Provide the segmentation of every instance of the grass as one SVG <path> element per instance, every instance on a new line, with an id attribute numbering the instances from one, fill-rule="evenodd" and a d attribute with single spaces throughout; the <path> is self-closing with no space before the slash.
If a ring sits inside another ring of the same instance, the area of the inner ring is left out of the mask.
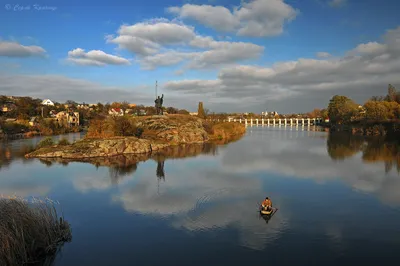
<path id="1" fill-rule="evenodd" d="M 242 135 L 246 132 L 246 128 L 243 124 L 228 122 L 223 122 L 219 123 L 213 124 L 206 126 L 206 131 L 211 135 L 211 139 L 223 140 L 224 139 L 233 139 L 237 136 L 241 136 Z"/>
<path id="2" fill-rule="evenodd" d="M 39 149 L 44 147 L 48 147 L 54 145 L 54 142 L 52 138 L 51 137 L 47 137 L 43 139 L 37 144 L 36 149 Z"/>
<path id="3" fill-rule="evenodd" d="M 66 222 L 62 216 L 59 216 L 55 206 L 57 203 L 49 199 L 43 200 L 34 199 L 30 201 L 20 198 L 14 197 L 12 198 L 0 198 L 0 265 L 21 265 L 33 263 L 40 263 L 55 255 L 61 244 L 72 240 L 72 235 L 70 225 Z"/>
<path id="4" fill-rule="evenodd" d="M 66 145 L 70 145 L 69 141 L 66 139 L 65 138 L 61 139 L 58 143 L 58 145 L 65 146 Z"/>

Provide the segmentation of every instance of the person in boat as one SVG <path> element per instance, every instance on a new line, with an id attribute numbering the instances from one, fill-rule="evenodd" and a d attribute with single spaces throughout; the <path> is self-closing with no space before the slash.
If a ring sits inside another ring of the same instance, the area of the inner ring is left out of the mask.
<path id="1" fill-rule="evenodd" d="M 270 211 L 272 208 L 272 201 L 268 198 L 270 197 L 266 197 L 264 201 L 262 203 L 262 208 L 267 211 Z"/>

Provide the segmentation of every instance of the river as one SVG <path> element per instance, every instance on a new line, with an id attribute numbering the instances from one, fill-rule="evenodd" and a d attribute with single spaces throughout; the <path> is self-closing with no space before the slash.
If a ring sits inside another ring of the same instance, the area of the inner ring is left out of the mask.
<path id="1" fill-rule="evenodd" d="M 201 145 L 171 151 L 171 155 L 136 163 L 134 158 L 119 158 L 91 163 L 73 162 L 55 162 L 24 158 L 23 154 L 30 150 L 40 138 L 13 141 L 1 144 L 0 194 L 7 195 L 46 197 L 59 201 L 65 217 L 72 224 L 73 238 L 71 243 L 66 243 L 55 259 L 54 265 L 255 265 L 397 265 L 400 258 L 400 157 L 399 148 L 383 142 L 376 143 L 341 135 L 328 136 L 326 132 L 310 131 L 287 127 L 249 127 L 246 136 L 238 141 L 221 146 Z M 268 195 L 279 210 L 268 222 L 258 215 L 258 204 Z M 83 134 L 68 134 L 70 140 L 79 139 Z"/>

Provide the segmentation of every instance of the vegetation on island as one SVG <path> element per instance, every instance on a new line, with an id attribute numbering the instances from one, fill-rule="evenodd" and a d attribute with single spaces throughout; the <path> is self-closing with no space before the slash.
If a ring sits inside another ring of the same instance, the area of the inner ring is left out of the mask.
<path id="1" fill-rule="evenodd" d="M 72 234 L 70 224 L 64 220 L 64 218 L 58 214 L 55 202 L 49 199 L 43 200 L 34 199 L 30 201 L 20 198 L 12 197 L 14 198 L 0 198 L 0 265 L 23 265 L 35 263 L 46 266 L 46 262 L 54 260 L 56 254 L 63 243 L 68 242 L 72 240 Z"/>
<path id="2" fill-rule="evenodd" d="M 40 145 L 37 150 L 26 155 L 26 157 L 37 157 L 41 158 L 56 157 L 75 159 L 115 156 L 125 154 L 156 153 L 165 148 L 172 145 L 203 143 L 216 140 L 226 142 L 240 138 L 246 132 L 245 125 L 237 123 L 221 122 L 210 122 L 195 116 L 175 114 L 177 115 L 147 116 L 115 116 L 99 117 L 91 121 L 86 135 L 84 139 L 69 145 L 56 145 L 49 141 L 47 146 Z"/>
<path id="3" fill-rule="evenodd" d="M 346 96 L 336 95 L 332 97 L 328 106 L 328 116 L 330 120 L 330 126 L 332 131 L 350 131 L 354 133 L 365 135 L 375 135 L 384 136 L 388 135 L 393 136 L 400 136 L 400 93 L 391 85 L 389 85 L 387 96 L 375 96 L 373 97 L 362 105 L 356 103 Z"/>

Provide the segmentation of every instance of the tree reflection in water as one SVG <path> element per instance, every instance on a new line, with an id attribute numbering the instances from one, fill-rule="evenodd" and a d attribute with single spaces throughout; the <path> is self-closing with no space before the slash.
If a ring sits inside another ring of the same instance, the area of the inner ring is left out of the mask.
<path id="1" fill-rule="evenodd" d="M 156 175 L 159 180 L 165 181 L 165 171 L 164 169 L 165 161 L 169 159 L 177 159 L 197 156 L 201 154 L 214 156 L 218 154 L 218 146 L 213 143 L 207 143 L 203 144 L 194 144 L 174 146 L 168 147 L 162 150 L 155 152 L 152 154 L 132 154 L 109 157 L 102 157 L 82 159 L 78 160 L 58 158 L 43 158 L 38 160 L 50 168 L 55 162 L 66 166 L 70 163 L 76 162 L 93 164 L 97 167 L 109 167 L 109 176 L 113 185 L 117 185 L 126 177 L 131 175 L 136 172 L 139 163 L 151 159 L 156 161 L 157 163 Z"/>
<path id="2" fill-rule="evenodd" d="M 347 133 L 339 132 L 341 133 L 330 133 L 327 140 L 327 151 L 330 157 L 334 160 L 343 160 L 352 157 L 361 152 L 363 162 L 368 163 L 372 163 L 383 162 L 385 165 L 385 172 L 388 173 L 395 167 L 400 175 L 400 141 L 381 138 L 368 138 L 354 135 Z"/>

